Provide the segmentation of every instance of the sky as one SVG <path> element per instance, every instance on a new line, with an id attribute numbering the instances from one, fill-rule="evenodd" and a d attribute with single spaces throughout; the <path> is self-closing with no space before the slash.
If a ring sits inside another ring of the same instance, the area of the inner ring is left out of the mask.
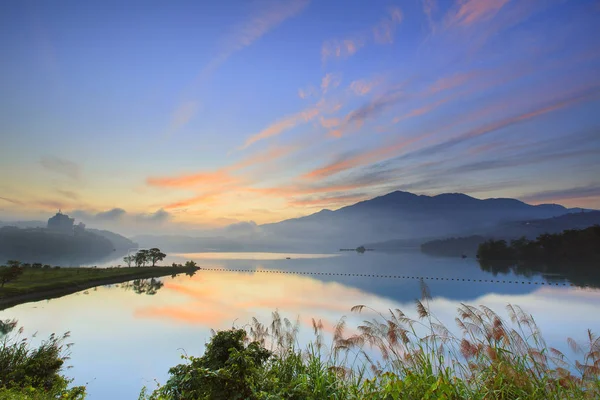
<path id="1" fill-rule="evenodd" d="M 513 197 L 534 204 L 551 203 L 600 209 L 600 30 L 600 2 L 596 0 L 393 0 L 268 0 L 203 2 L 193 1 L 8 1 L 0 3 L 0 220 L 46 218 L 60 209 L 85 221 L 109 221 L 149 228 L 167 223 L 190 227 L 216 227 L 246 221 L 266 223 L 309 214 L 324 208 L 334 209 L 396 190 L 432 195 L 458 191 L 478 198 Z"/>

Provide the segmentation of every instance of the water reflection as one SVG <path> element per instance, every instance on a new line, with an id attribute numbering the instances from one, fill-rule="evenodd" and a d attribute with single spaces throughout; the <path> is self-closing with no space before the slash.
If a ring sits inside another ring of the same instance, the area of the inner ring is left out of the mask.
<path id="1" fill-rule="evenodd" d="M 154 278 L 149 279 L 138 279 L 131 282 L 127 282 L 123 284 L 121 284 L 121 288 L 127 290 L 132 290 L 134 293 L 139 294 L 154 295 L 164 286 L 163 282 Z"/>
<path id="2" fill-rule="evenodd" d="M 169 368 L 179 363 L 182 349 L 190 355 L 200 355 L 212 329 L 226 329 L 233 325 L 242 326 L 255 318 L 264 323 L 270 322 L 271 312 L 275 310 L 291 320 L 300 319 L 300 344 L 312 339 L 312 317 L 323 322 L 325 332 L 331 334 L 340 317 L 347 316 L 348 335 L 370 315 L 350 313 L 350 307 L 362 303 L 376 310 L 401 309 L 411 317 L 416 317 L 414 301 L 422 296 L 418 280 L 319 275 L 301 275 L 270 273 L 264 271 L 283 270 L 287 271 L 408 275 L 453 278 L 489 279 L 492 275 L 473 260 L 452 259 L 433 259 L 417 253 L 386 255 L 373 252 L 362 255 L 352 254 L 333 257 L 293 258 L 278 258 L 250 260 L 234 259 L 195 259 L 200 266 L 250 270 L 254 272 L 221 272 L 201 270 L 192 277 L 180 275 L 161 279 L 162 285 L 157 296 L 137 295 L 132 281 L 130 290 L 104 286 L 86 296 L 76 294 L 44 302 L 23 304 L 0 312 L 0 320 L 16 318 L 28 337 L 37 331 L 40 338 L 70 330 L 73 343 L 70 374 L 75 378 L 75 384 L 89 383 L 90 399 L 119 398 L 136 398 L 142 385 L 153 386 L 153 378 L 164 383 Z M 584 340 L 587 328 L 600 333 L 600 322 L 596 316 L 600 301 L 600 291 L 567 287 L 435 280 L 427 281 L 432 297 L 430 304 L 432 312 L 449 327 L 453 326 L 457 308 L 462 302 L 478 305 L 486 305 L 506 318 L 505 307 L 509 303 L 521 306 L 535 317 L 549 345 L 568 352 L 566 337 Z M 518 278 L 517 271 L 507 271 L 506 280 Z M 543 277 L 536 275 L 531 278 L 542 283 Z M 171 262 L 184 262 L 185 257 Z"/>
<path id="3" fill-rule="evenodd" d="M 494 277 L 499 274 L 506 275 L 510 274 L 524 277 L 529 279 L 538 276 L 543 278 L 552 283 L 563 283 L 568 282 L 580 287 L 585 287 L 600 288 L 600 271 L 597 264 L 578 263 L 574 264 L 556 263 L 558 264 L 515 264 L 510 261 L 480 261 L 479 264 L 482 271 L 490 272 Z"/>

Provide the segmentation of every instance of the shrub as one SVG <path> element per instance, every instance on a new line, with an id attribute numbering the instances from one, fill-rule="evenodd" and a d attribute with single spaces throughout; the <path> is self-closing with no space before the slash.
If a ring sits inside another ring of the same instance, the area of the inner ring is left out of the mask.
<path id="1" fill-rule="evenodd" d="M 68 357 L 67 351 L 70 345 L 63 342 L 69 337 L 68 333 L 60 337 L 52 335 L 37 348 L 31 348 L 27 339 L 20 339 L 21 329 L 16 336 L 9 335 L 0 340 L 0 390 L 1 398 L 20 398 L 43 399 L 81 399 L 85 397 L 85 387 L 79 387 L 67 388 L 72 381 L 60 374 Z"/>
<path id="2" fill-rule="evenodd" d="M 298 323 L 294 324 L 274 313 L 272 322 L 267 328 L 256 320 L 244 329 L 235 329 L 215 333 L 202 357 L 181 357 L 187 362 L 170 369 L 170 377 L 166 384 L 148 395 L 144 388 L 139 398 L 156 399 L 432 399 L 600 399 L 600 339 L 590 331 L 584 347 L 569 339 L 570 346 L 581 355 L 573 364 L 558 350 L 547 346 L 532 317 L 516 306 L 507 306 L 510 322 L 505 321 L 487 307 L 460 306 L 456 322 L 462 334 L 454 335 L 432 314 L 428 304 L 428 289 L 423 285 L 423 298 L 416 303 L 418 319 L 410 318 L 400 310 L 391 310 L 384 314 L 361 305 L 353 307 L 353 312 L 367 311 L 376 317 L 358 326 L 356 335 L 344 336 L 345 320 L 341 320 L 335 328 L 331 348 L 324 348 L 322 341 L 323 324 L 313 320 L 315 338 L 302 352 L 297 345 Z"/>

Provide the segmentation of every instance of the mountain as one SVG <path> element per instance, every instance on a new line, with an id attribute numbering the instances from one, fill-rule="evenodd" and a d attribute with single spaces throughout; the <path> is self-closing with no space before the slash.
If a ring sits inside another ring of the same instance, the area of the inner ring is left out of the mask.
<path id="1" fill-rule="evenodd" d="M 504 223 L 492 229 L 480 232 L 476 235 L 464 237 L 449 237 L 432 240 L 423 241 L 420 247 L 423 252 L 433 255 L 458 257 L 464 254 L 470 257 L 475 256 L 479 245 L 489 239 L 501 239 L 509 241 L 523 236 L 532 240 L 545 233 L 557 234 L 567 230 L 579 229 L 578 230 L 589 228 L 594 225 L 600 225 L 600 210 L 590 212 L 583 212 L 571 213 L 552 218 Z M 390 251 L 402 249 L 405 244 L 403 240 L 396 240 L 369 244 L 365 246 L 379 250 Z"/>
<path id="2" fill-rule="evenodd" d="M 126 251 L 132 249 L 136 249 L 140 246 L 135 242 L 119 234 L 106 230 L 102 230 L 90 228 L 86 231 L 93 233 L 97 235 L 105 238 L 109 240 L 117 251 L 122 250 Z"/>
<path id="3" fill-rule="evenodd" d="M 0 221 L 0 227 L 6 226 L 10 226 L 24 229 L 33 228 L 45 228 L 47 225 L 47 221 L 38 221 L 34 220 L 32 221 L 11 221 L 13 222 Z"/>
<path id="4" fill-rule="evenodd" d="M 451 234 L 472 234 L 472 232 L 489 230 L 501 223 L 554 217 L 566 214 L 572 211 L 560 205 L 553 204 L 531 205 L 515 199 L 506 198 L 478 199 L 459 193 L 450 193 L 434 196 L 418 195 L 406 192 L 398 191 L 351 205 L 334 211 L 326 210 L 304 217 L 282 221 L 277 223 L 261 225 L 260 228 L 271 237 L 284 238 L 293 241 L 300 241 L 317 246 L 327 242 L 330 246 L 354 247 L 366 243 L 394 239 L 410 239 L 428 237 L 441 237 Z"/>
<path id="5" fill-rule="evenodd" d="M 73 235 L 68 235 L 51 232 L 43 228 L 22 229 L 10 226 L 0 227 L 0 263 L 12 259 L 32 263 L 36 262 L 69 265 L 80 263 L 93 262 L 98 259 L 114 254 L 115 250 L 110 240 L 102 236 L 86 231 Z"/>

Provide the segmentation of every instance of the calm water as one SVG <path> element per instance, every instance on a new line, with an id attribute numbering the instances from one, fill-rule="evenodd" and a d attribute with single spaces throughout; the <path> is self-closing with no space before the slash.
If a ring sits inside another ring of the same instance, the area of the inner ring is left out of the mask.
<path id="1" fill-rule="evenodd" d="M 326 331 L 330 330 L 342 316 L 347 315 L 349 328 L 358 326 L 367 316 L 350 313 L 351 306 L 363 304 L 384 312 L 390 308 L 398 308 L 414 316 L 414 300 L 420 297 L 420 280 L 353 276 L 282 274 L 267 272 L 272 270 L 329 273 L 354 273 L 380 275 L 425 276 L 432 295 L 431 308 L 438 317 L 452 327 L 457 307 L 462 302 L 475 305 L 487 305 L 505 317 L 505 306 L 510 303 L 521 306 L 535 317 L 549 345 L 567 351 L 566 337 L 583 340 L 588 328 L 600 333 L 600 291 L 592 289 L 579 289 L 568 286 L 540 285 L 545 279 L 537 275 L 529 279 L 508 274 L 495 277 L 481 270 L 474 260 L 434 258 L 417 253 L 383 254 L 374 252 L 361 255 L 353 253 L 326 255 L 255 253 L 196 253 L 170 256 L 164 263 L 181 262 L 192 259 L 205 268 L 222 268 L 254 271 L 240 272 L 200 271 L 193 277 L 164 278 L 165 285 L 155 296 L 141 295 L 119 287 L 103 287 L 53 300 L 26 304 L 0 311 L 0 319 L 17 318 L 28 337 L 36 331 L 40 340 L 53 332 L 60 333 L 71 330 L 71 341 L 75 343 L 68 373 L 79 384 L 87 384 L 91 399 L 125 399 L 136 398 L 142 386 L 155 387 L 154 379 L 165 383 L 169 367 L 179 364 L 182 351 L 199 356 L 210 335 L 210 329 L 226 329 L 235 324 L 240 327 L 255 317 L 265 323 L 270 322 L 271 312 L 278 309 L 282 315 L 291 319 L 299 318 L 302 325 L 301 340 L 306 341 L 311 338 L 311 318 L 322 319 Z M 511 284 L 440 280 L 434 278 L 482 279 L 531 281 L 539 284 Z"/>

